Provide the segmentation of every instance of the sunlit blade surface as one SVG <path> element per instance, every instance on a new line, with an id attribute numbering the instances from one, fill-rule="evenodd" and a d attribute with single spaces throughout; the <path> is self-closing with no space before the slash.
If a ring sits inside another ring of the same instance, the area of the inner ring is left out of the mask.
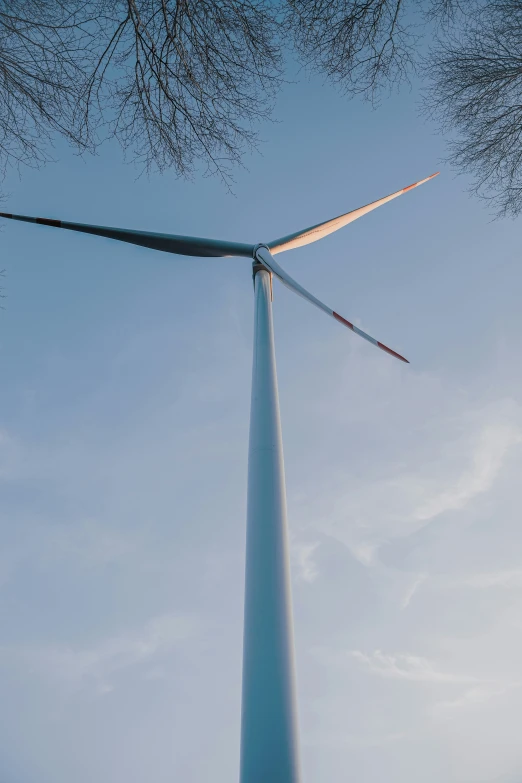
<path id="1" fill-rule="evenodd" d="M 317 241 L 341 228 L 366 214 L 371 211 L 385 204 L 410 190 L 423 184 L 438 175 L 439 172 L 436 173 L 422 180 L 412 184 L 390 195 L 379 200 L 330 220 L 268 243 L 267 244 L 272 254 L 276 254 L 287 250 L 296 248 Z"/>
<path id="2" fill-rule="evenodd" d="M 156 250 L 189 256 L 210 257 L 228 257 L 237 256 L 253 258 L 254 245 L 202 238 L 181 236 L 90 225 L 43 218 L 38 218 L 16 215 L 9 213 L 0 213 L 0 217 L 71 230 L 95 235 L 138 245 Z"/>
<path id="3" fill-rule="evenodd" d="M 308 301 L 369 342 L 384 351 L 404 362 L 409 363 L 407 359 L 360 329 L 323 303 L 305 289 L 283 270 L 265 247 L 259 247 L 256 251 L 256 258 L 277 277 L 278 277 L 285 286 Z"/>

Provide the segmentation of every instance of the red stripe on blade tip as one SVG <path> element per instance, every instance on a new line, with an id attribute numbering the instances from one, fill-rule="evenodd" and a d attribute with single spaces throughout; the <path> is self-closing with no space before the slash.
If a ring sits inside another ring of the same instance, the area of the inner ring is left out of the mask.
<path id="1" fill-rule="evenodd" d="M 435 173 L 431 175 L 424 180 L 419 181 L 412 184 L 402 189 L 403 194 L 404 193 L 416 187 L 423 182 L 424 182 L 433 178 L 440 174 L 440 172 L 435 172 Z"/>
<path id="2" fill-rule="evenodd" d="M 411 363 L 406 358 L 396 352 L 380 342 L 377 342 L 378 347 L 393 356 L 406 363 Z"/>
<path id="3" fill-rule="evenodd" d="M 334 318 L 344 325 L 353 330 L 354 328 L 353 324 L 348 321 L 344 318 L 334 311 L 332 311 L 333 313 Z"/>

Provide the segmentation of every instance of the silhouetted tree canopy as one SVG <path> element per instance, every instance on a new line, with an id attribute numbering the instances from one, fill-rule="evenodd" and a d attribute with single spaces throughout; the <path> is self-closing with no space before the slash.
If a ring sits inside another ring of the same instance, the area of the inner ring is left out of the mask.
<path id="1" fill-rule="evenodd" d="M 476 192 L 494 201 L 500 214 L 517 215 L 522 209 L 522 0 L 222 0 L 0 0 L 0 160 L 4 168 L 12 164 L 36 165 L 48 158 L 51 140 L 60 133 L 80 149 L 94 150 L 103 139 L 115 136 L 132 157 L 147 167 L 173 167 L 179 175 L 190 175 L 199 161 L 229 182 L 231 165 L 240 162 L 245 149 L 256 145 L 258 122 L 271 116 L 275 96 L 283 81 L 285 59 L 290 54 L 312 71 L 323 74 L 347 96 L 359 95 L 374 101 L 418 72 L 426 82 L 424 109 L 440 119 L 442 129 L 450 133 L 450 161 L 474 176 Z"/>

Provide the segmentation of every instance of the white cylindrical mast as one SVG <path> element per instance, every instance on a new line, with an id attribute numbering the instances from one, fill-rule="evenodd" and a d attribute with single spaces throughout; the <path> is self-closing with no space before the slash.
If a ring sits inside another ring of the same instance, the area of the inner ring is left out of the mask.
<path id="1" fill-rule="evenodd" d="M 300 778 L 292 617 L 285 482 L 273 331 L 270 273 L 262 268 L 255 275 L 255 319 L 249 454 L 243 667 L 240 783 L 299 783 Z"/>

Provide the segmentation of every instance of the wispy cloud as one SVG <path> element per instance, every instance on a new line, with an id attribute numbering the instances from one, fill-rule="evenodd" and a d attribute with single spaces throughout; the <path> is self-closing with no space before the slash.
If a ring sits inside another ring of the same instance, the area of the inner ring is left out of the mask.
<path id="1" fill-rule="evenodd" d="M 365 748 L 379 748 L 405 740 L 409 736 L 407 732 L 392 732 L 384 734 L 365 733 L 355 733 L 341 732 L 337 733 L 331 732 L 316 732 L 309 735 L 305 735 L 303 739 L 305 745 L 312 747 L 316 746 L 321 748 L 340 749 L 348 747 Z"/>
<path id="2" fill-rule="evenodd" d="M 522 443 L 522 413 L 517 406 L 508 401 L 495 405 L 440 421 L 440 428 L 431 427 L 424 442 L 413 442 L 397 464 L 390 466 L 387 476 L 377 470 L 364 481 L 350 482 L 343 473 L 328 488 L 328 493 L 336 500 L 329 514 L 317 513 L 318 528 L 343 542 L 361 563 L 368 566 L 377 565 L 379 549 L 391 540 L 410 536 L 447 512 L 462 512 L 476 499 L 493 490 L 512 450 Z"/>
<path id="3" fill-rule="evenodd" d="M 484 427 L 471 454 L 471 465 L 459 477 L 456 482 L 443 488 L 420 504 L 413 513 L 414 518 L 420 521 L 427 521 L 447 511 L 461 509 L 475 497 L 490 490 L 501 469 L 507 453 L 511 447 L 522 442 L 522 436 L 518 427 L 499 424 Z"/>
<path id="4" fill-rule="evenodd" d="M 107 638 L 96 645 L 82 648 L 61 646 L 17 649 L 4 649 L 2 653 L 14 655 L 32 671 L 44 677 L 59 681 L 73 688 L 94 687 L 100 694 L 113 689 L 109 679 L 118 672 L 145 663 L 149 665 L 156 658 L 169 652 L 192 636 L 196 628 L 195 618 L 173 614 L 167 614 L 153 618 L 141 629 Z"/>
<path id="5" fill-rule="evenodd" d="M 475 589 L 486 589 L 492 587 L 515 588 L 522 587 L 522 569 L 514 569 L 512 570 L 500 570 L 492 572 L 486 572 L 469 575 L 458 578 L 451 581 L 450 586 L 463 586 Z"/>
<path id="6" fill-rule="evenodd" d="M 313 556 L 319 545 L 319 541 L 306 543 L 296 542 L 292 542 L 292 558 L 297 569 L 297 576 L 299 580 L 309 583 L 315 582 L 319 574 L 318 568 Z"/>
<path id="7" fill-rule="evenodd" d="M 486 703 L 495 697 L 501 696 L 510 691 L 521 686 L 521 683 L 515 682 L 509 683 L 494 683 L 477 685 L 467 690 L 456 699 L 437 702 L 433 709 L 434 713 L 446 713 L 465 708 L 472 708 Z"/>
<path id="8" fill-rule="evenodd" d="M 350 655 L 370 673 L 382 677 L 420 682 L 445 683 L 478 683 L 477 678 L 467 675 L 446 672 L 436 669 L 430 661 L 425 658 L 408 654 L 389 655 L 377 650 L 369 655 L 355 649 Z"/>
<path id="9" fill-rule="evenodd" d="M 427 574 L 419 574 L 410 586 L 405 593 L 401 603 L 401 608 L 406 609 L 409 605 L 413 597 L 422 583 L 426 581 L 427 577 Z"/>
<path id="10" fill-rule="evenodd" d="M 362 564 L 368 566 L 374 562 L 375 556 L 380 546 L 383 542 L 380 540 L 375 541 L 362 541 L 352 545 L 350 548 L 355 558 Z"/>

